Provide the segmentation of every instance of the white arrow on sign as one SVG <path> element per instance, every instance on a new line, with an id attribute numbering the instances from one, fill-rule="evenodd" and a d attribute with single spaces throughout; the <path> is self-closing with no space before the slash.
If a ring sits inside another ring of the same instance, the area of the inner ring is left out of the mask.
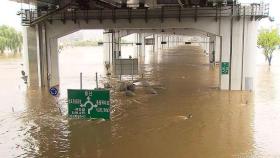
<path id="1" fill-rule="evenodd" d="M 90 101 L 90 97 L 88 95 L 87 100 L 84 104 L 79 105 L 82 107 L 86 107 L 87 104 L 90 104 L 91 106 L 88 110 L 88 114 L 90 114 L 90 113 L 93 109 L 94 108 L 98 107 L 98 106 L 94 104 Z"/>

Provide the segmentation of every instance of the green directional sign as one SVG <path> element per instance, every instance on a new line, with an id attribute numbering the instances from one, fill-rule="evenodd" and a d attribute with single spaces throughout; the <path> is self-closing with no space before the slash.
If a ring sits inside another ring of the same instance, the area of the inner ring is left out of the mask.
<path id="1" fill-rule="evenodd" d="M 221 69 L 222 75 L 227 74 L 229 74 L 229 62 L 222 62 L 221 65 Z"/>
<path id="2" fill-rule="evenodd" d="M 103 89 L 90 90 L 86 90 L 68 89 L 68 116 L 72 118 L 89 118 L 87 119 L 94 118 L 99 118 L 110 119 L 110 94 L 109 90 Z"/>

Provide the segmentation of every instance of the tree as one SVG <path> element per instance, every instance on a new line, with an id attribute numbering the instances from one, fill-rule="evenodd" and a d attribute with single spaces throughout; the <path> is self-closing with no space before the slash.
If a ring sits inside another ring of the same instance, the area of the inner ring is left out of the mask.
<path id="1" fill-rule="evenodd" d="M 5 25 L 1 25 L 3 26 L 0 26 L 0 49 L 1 53 L 4 53 L 5 50 L 10 50 L 14 52 L 14 55 L 16 52 L 20 52 L 22 48 L 22 42 L 23 44 L 22 36 L 21 32 L 16 31 L 14 28 Z"/>
<path id="2" fill-rule="evenodd" d="M 257 43 L 258 46 L 262 48 L 263 48 L 263 53 L 265 56 L 265 57 L 269 64 L 269 66 L 271 65 L 272 57 L 272 55 L 277 46 L 280 44 L 280 37 L 278 31 L 279 30 L 275 28 L 269 29 L 262 28 L 259 32 Z"/>
<path id="3" fill-rule="evenodd" d="M 6 46 L 6 41 L 8 40 L 4 37 L 0 36 L 0 50 L 1 54 L 3 54 Z"/>

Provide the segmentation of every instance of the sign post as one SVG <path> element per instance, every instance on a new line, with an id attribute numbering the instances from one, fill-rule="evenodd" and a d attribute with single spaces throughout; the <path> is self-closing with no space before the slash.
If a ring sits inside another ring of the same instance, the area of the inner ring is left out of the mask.
<path id="1" fill-rule="evenodd" d="M 110 94 L 109 90 L 104 89 L 86 90 L 80 90 L 68 89 L 68 116 L 72 118 L 87 118 L 85 119 L 97 118 L 110 119 Z"/>
<path id="2" fill-rule="evenodd" d="M 80 74 L 80 89 L 82 89 L 82 71 Z"/>

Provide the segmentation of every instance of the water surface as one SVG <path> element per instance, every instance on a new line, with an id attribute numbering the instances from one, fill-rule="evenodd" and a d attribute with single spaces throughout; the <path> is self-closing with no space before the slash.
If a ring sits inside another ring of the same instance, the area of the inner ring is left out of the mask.
<path id="1" fill-rule="evenodd" d="M 26 88 L 20 78 L 21 60 L 0 60 L 0 97 L 1 101 L 0 126 L 0 151 L 1 157 L 83 157 L 110 158 L 114 157 L 123 158 L 158 158 L 212 157 L 280 157 L 279 147 L 280 143 L 280 91 L 279 87 L 280 73 L 278 64 L 279 58 L 275 58 L 275 64 L 270 69 L 262 62 L 258 62 L 255 92 L 244 92 L 236 91 L 230 92 L 218 90 L 218 68 L 214 68 L 207 64 L 208 58 L 198 46 L 183 46 L 151 53 L 151 49 L 146 49 L 145 58 L 141 59 L 141 73 L 144 77 L 138 84 L 135 97 L 127 97 L 121 92 L 116 92 L 114 87 L 111 91 L 112 98 L 111 121 L 97 120 L 93 121 L 81 120 L 72 120 L 67 118 L 67 107 L 66 88 L 79 88 L 79 71 L 84 73 L 83 88 L 95 88 L 95 72 L 99 72 L 100 86 L 106 78 L 103 63 L 98 59 L 102 58 L 102 48 L 98 47 L 92 48 L 77 48 L 65 49 L 60 55 L 60 89 L 61 93 L 59 97 L 51 97 L 46 90 L 40 90 L 33 88 Z M 117 78 L 110 79 L 112 86 L 117 82 Z M 158 94 L 150 94 L 154 90 Z"/>

